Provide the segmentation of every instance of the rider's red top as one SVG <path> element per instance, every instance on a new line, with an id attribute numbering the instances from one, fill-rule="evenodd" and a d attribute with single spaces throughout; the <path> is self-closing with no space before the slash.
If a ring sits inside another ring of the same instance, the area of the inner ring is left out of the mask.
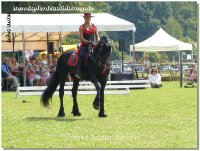
<path id="1" fill-rule="evenodd" d="M 92 28 L 88 29 L 86 28 L 84 24 L 83 23 L 83 28 L 82 29 L 83 33 L 83 37 L 87 40 L 89 41 L 93 41 L 93 43 L 95 38 L 94 37 L 97 30 L 97 27 L 93 24 L 92 23 Z M 80 54 L 80 50 L 84 45 L 88 45 L 89 44 L 85 42 L 81 42 L 81 44 L 78 51 L 78 54 Z"/>
<path id="2" fill-rule="evenodd" d="M 94 43 L 94 36 L 97 30 L 97 27 L 93 24 L 92 23 L 92 28 L 88 29 L 86 28 L 84 24 L 83 23 L 83 28 L 82 29 L 83 33 L 83 37 L 87 40 L 89 41 L 93 41 Z M 83 44 L 87 44 L 88 43 L 82 42 Z"/>

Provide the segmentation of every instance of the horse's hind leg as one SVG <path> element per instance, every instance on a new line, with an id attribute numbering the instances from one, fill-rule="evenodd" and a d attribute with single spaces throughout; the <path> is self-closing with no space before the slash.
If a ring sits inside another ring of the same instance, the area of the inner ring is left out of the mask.
<path id="1" fill-rule="evenodd" d="M 73 116 L 81 116 L 81 113 L 79 111 L 77 99 L 77 92 L 79 84 L 79 81 L 75 80 L 73 83 L 72 93 L 73 101 L 73 107 L 72 112 Z"/>
<path id="2" fill-rule="evenodd" d="M 62 77 L 60 81 L 59 98 L 60 96 L 60 109 L 58 115 L 58 117 L 64 117 L 65 115 L 63 103 L 64 89 L 65 81 L 65 77 Z"/>

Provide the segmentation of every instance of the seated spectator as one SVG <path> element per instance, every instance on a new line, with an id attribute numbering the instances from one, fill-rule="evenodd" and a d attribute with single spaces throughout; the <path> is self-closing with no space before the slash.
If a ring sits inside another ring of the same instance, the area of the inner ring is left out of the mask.
<path id="1" fill-rule="evenodd" d="M 152 88 L 158 88 L 162 86 L 161 78 L 160 74 L 156 73 L 158 72 L 156 68 L 154 68 L 151 70 L 151 74 L 149 76 L 149 80 Z"/>
<path id="2" fill-rule="evenodd" d="M 197 81 L 197 72 L 195 68 L 192 72 L 192 73 L 189 78 L 189 84 L 193 85 L 195 81 L 196 83 Z"/>
<path id="3" fill-rule="evenodd" d="M 18 72 L 19 64 L 14 56 L 13 58 L 12 56 L 11 63 L 12 67 L 11 65 L 12 69 L 13 72 Z"/>
<path id="4" fill-rule="evenodd" d="M 1 67 L 2 73 L 2 78 L 8 80 L 13 80 L 14 84 L 13 86 L 15 90 L 16 90 L 19 84 L 18 85 L 18 81 L 15 75 L 14 77 L 11 72 L 11 66 L 8 64 L 12 64 L 10 63 L 12 62 L 9 63 L 9 61 L 10 61 L 8 57 L 4 57 L 3 59 L 3 63 Z"/>
<path id="5" fill-rule="evenodd" d="M 47 66 L 46 62 L 44 60 L 42 63 L 42 73 L 41 84 L 43 85 L 47 85 L 47 81 L 50 77 L 50 73 L 49 72 L 50 70 Z"/>

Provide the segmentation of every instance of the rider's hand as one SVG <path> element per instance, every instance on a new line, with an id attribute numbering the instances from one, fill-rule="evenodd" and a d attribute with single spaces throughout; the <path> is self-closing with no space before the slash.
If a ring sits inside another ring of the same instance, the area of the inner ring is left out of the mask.
<path id="1" fill-rule="evenodd" d="M 89 44 L 93 46 L 96 44 L 92 41 L 88 41 Z"/>

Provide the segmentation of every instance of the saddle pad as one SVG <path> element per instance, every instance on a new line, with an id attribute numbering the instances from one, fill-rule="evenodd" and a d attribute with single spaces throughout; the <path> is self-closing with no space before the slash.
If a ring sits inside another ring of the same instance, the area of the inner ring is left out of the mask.
<path id="1" fill-rule="evenodd" d="M 78 59 L 78 55 L 77 51 L 74 51 L 70 56 L 68 60 L 68 65 L 71 66 L 75 67 L 77 65 Z"/>

